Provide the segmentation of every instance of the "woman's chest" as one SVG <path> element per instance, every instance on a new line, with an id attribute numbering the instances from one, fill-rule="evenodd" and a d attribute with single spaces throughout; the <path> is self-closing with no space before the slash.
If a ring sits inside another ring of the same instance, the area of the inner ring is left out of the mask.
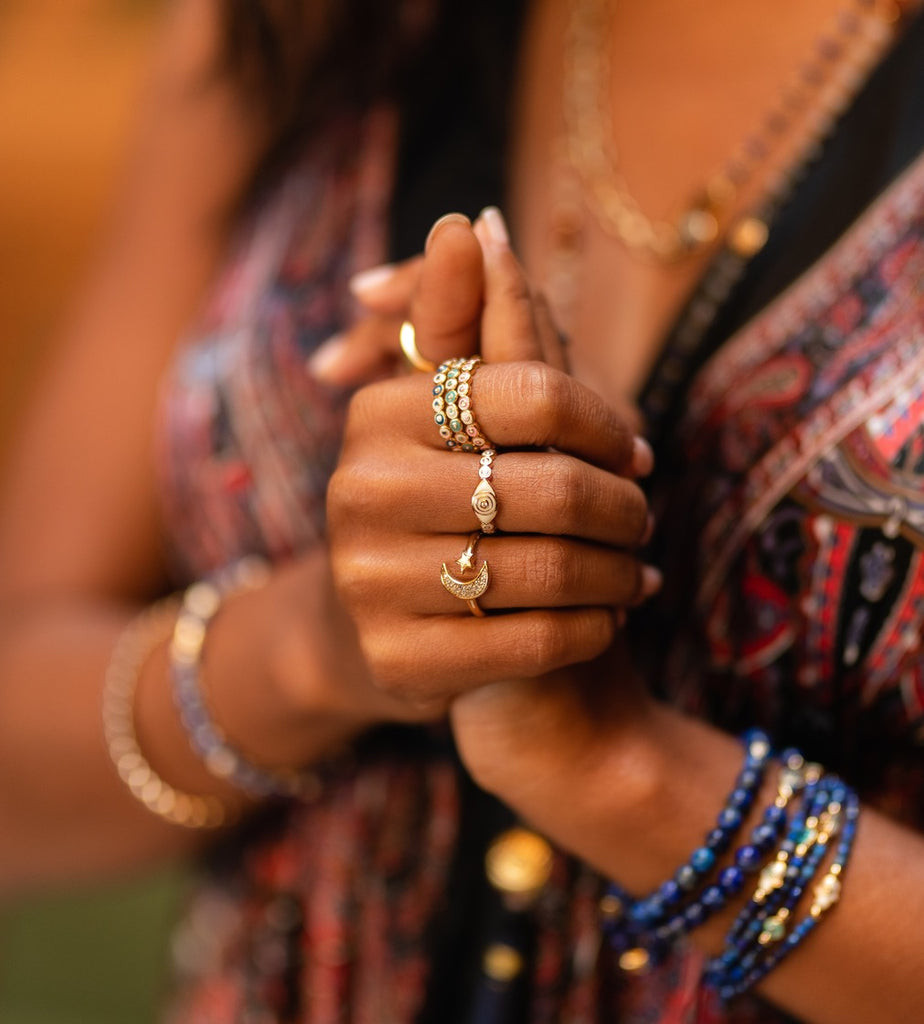
<path id="1" fill-rule="evenodd" d="M 658 0 L 646 5 L 616 5 L 604 0 L 540 1 L 533 5 L 523 35 L 508 186 L 508 206 L 522 258 L 533 281 L 545 291 L 571 344 L 572 370 L 615 402 L 638 394 L 674 321 L 714 254 L 716 243 L 742 220 L 746 212 L 773 189 L 782 171 L 790 167 L 810 133 L 811 118 L 780 115 L 796 72 L 810 66 L 837 13 L 843 14 L 843 0 L 819 0 L 813 4 L 741 5 L 718 0 L 694 7 L 671 0 Z M 662 237 L 698 218 L 701 243 L 667 259 L 655 244 L 645 244 L 646 231 Z M 720 183 L 737 174 L 737 183 L 702 217 L 705 193 L 717 196 Z M 768 135 L 765 122 L 780 117 L 780 128 Z M 742 153 L 749 145 L 761 154 L 745 162 Z M 803 100 L 822 102 L 807 88 Z"/>

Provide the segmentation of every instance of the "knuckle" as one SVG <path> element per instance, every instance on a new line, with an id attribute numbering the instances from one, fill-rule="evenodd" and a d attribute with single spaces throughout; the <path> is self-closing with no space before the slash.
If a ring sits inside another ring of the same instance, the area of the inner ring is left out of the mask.
<path id="1" fill-rule="evenodd" d="M 370 631 L 365 638 L 361 638 L 364 656 L 370 668 L 375 686 L 381 693 L 399 701 L 423 720 L 437 713 L 446 704 L 446 696 L 434 687 L 431 675 L 423 675 L 413 667 L 421 662 L 415 653 L 416 645 L 408 640 L 407 631 L 395 628 L 394 620 L 380 622 L 379 628 Z"/>
<path id="2" fill-rule="evenodd" d="M 389 629 L 380 629 L 361 635 L 361 644 L 366 661 L 370 668 L 376 687 L 383 692 L 406 701 L 416 699 L 422 696 L 417 685 L 408 671 L 408 662 L 402 654 L 400 645 L 395 643 L 395 632 Z"/>
<path id="3" fill-rule="evenodd" d="M 566 642 L 562 627 L 561 616 L 551 612 L 536 612 L 530 618 L 526 627 L 523 648 L 524 661 L 523 670 L 529 676 L 540 675 L 560 665 Z"/>
<path id="4" fill-rule="evenodd" d="M 346 444 L 351 444 L 357 437 L 362 437 L 376 417 L 376 410 L 379 405 L 378 397 L 379 385 L 373 384 L 356 391 L 350 398 L 348 403 L 344 435 Z"/>
<path id="5" fill-rule="evenodd" d="M 329 481 L 327 495 L 327 516 L 332 535 L 336 543 L 342 529 L 349 536 L 354 535 L 356 526 L 361 526 L 364 534 L 385 529 L 390 520 L 385 514 L 392 510 L 396 497 L 395 481 L 398 475 L 393 464 L 385 462 L 382 457 L 374 457 L 370 455 L 357 456 L 339 465 Z"/>
<path id="6" fill-rule="evenodd" d="M 565 542 L 558 538 L 550 538 L 544 546 L 544 555 L 540 568 L 540 581 L 545 599 L 554 604 L 568 598 L 572 590 L 573 562 Z"/>
<path id="7" fill-rule="evenodd" d="M 517 363 L 511 384 L 516 394 L 511 396 L 521 403 L 526 403 L 531 411 L 530 421 L 538 429 L 542 429 L 542 435 L 535 438 L 537 443 L 544 440 L 545 430 L 542 425 L 555 421 L 559 413 L 558 405 L 562 386 L 556 375 L 544 364 L 534 361 Z"/>
<path id="8" fill-rule="evenodd" d="M 528 646 L 530 654 L 525 667 L 529 675 L 539 675 L 569 665 L 589 660 L 599 655 L 610 646 L 615 636 L 615 618 L 611 612 L 603 608 L 590 608 L 579 611 L 547 612 L 533 616 L 529 627 Z"/>
<path id="9" fill-rule="evenodd" d="M 350 503 L 351 473 L 342 461 L 329 480 L 326 495 L 327 520 L 330 526 L 335 529 L 339 524 L 343 516 L 349 511 Z"/>
<path id="10" fill-rule="evenodd" d="M 354 613 L 366 605 L 371 583 L 368 561 L 354 548 L 346 548 L 339 546 L 332 549 L 331 556 L 331 569 L 336 591 L 346 607 Z"/>
<path id="11" fill-rule="evenodd" d="M 575 460 L 565 457 L 557 457 L 550 464 L 550 471 L 544 482 L 545 495 L 549 510 L 554 518 L 554 525 L 557 531 L 563 534 L 575 534 L 580 532 L 580 526 L 586 512 L 587 482 L 582 466 Z"/>
<path id="12" fill-rule="evenodd" d="M 644 493 L 633 481 L 622 481 L 622 485 L 619 490 L 618 506 L 616 511 L 623 528 L 626 540 L 632 543 L 638 543 L 644 535 L 647 526 L 648 506 Z"/>

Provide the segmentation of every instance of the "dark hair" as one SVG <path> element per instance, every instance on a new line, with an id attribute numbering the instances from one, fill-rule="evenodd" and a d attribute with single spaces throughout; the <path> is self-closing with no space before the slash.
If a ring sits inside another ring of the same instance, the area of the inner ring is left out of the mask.
<path id="1" fill-rule="evenodd" d="M 409 65 L 433 27 L 437 3 L 426 0 L 224 0 L 224 72 L 232 75 L 269 125 L 269 142 L 250 193 L 271 182 L 315 129 L 333 114 L 364 109 L 375 100 L 401 94 Z"/>

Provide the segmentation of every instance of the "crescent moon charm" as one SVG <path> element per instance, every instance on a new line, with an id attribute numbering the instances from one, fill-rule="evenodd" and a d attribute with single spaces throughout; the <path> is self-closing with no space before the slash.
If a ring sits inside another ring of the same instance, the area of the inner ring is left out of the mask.
<path id="1" fill-rule="evenodd" d="M 451 594 L 463 601 L 473 601 L 482 596 L 489 586 L 489 571 L 487 562 L 483 562 L 476 576 L 470 581 L 459 580 L 452 576 L 443 562 L 440 575 L 442 586 Z"/>

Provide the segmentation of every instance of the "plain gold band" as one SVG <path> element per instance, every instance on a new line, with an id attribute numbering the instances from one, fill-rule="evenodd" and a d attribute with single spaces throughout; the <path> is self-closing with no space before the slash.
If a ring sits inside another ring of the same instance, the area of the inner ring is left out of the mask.
<path id="1" fill-rule="evenodd" d="M 406 320 L 401 325 L 399 335 L 401 349 L 411 367 L 422 372 L 431 373 L 435 372 L 436 364 L 424 357 L 420 352 L 416 343 L 416 332 L 412 323 Z"/>
<path id="2" fill-rule="evenodd" d="M 486 613 L 481 609 L 476 600 L 471 599 L 467 601 L 467 603 L 473 615 L 477 617 L 486 617 Z"/>

